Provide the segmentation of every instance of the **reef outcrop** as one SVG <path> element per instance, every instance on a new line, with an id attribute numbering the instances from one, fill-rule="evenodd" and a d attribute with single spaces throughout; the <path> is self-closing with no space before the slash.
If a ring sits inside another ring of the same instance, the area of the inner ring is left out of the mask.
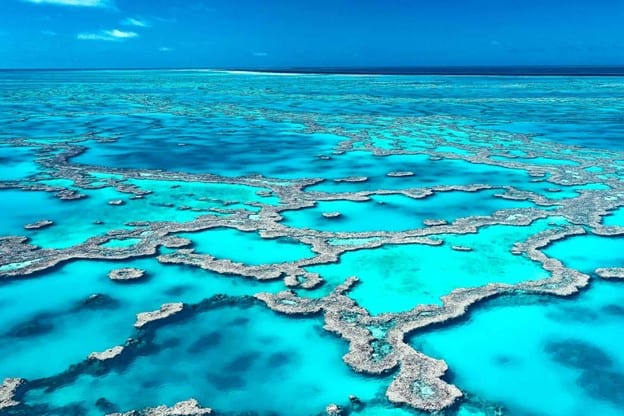
<path id="1" fill-rule="evenodd" d="M 145 274 L 144 270 L 136 268 L 122 268 L 120 269 L 115 269 L 109 272 L 108 276 L 111 280 L 116 281 L 134 281 L 143 278 Z"/>
<path id="2" fill-rule="evenodd" d="M 137 328 L 142 328 L 150 323 L 168 318 L 182 311 L 184 307 L 184 303 L 178 302 L 176 303 L 168 303 L 161 305 L 160 309 L 155 311 L 148 312 L 144 312 L 137 314 L 136 319 L 134 326 Z"/>
<path id="3" fill-rule="evenodd" d="M 30 223 L 24 226 L 25 229 L 30 230 L 34 230 L 41 229 L 47 227 L 48 227 L 54 224 L 54 222 L 50 220 L 40 220 L 33 223 Z"/>
<path id="4" fill-rule="evenodd" d="M 326 407 L 325 412 L 326 416 L 341 416 L 344 414 L 340 406 L 336 405 L 338 404 L 330 404 Z"/>
<path id="5" fill-rule="evenodd" d="M 124 413 L 115 413 L 109 414 L 106 416 L 206 416 L 212 414 L 212 409 L 208 408 L 202 408 L 196 399 L 190 399 L 185 401 L 179 402 L 170 407 L 164 405 L 152 408 L 149 408 L 141 410 L 134 410 Z"/>
<path id="6" fill-rule="evenodd" d="M 624 268 L 618 268 L 614 267 L 612 268 L 599 268 L 595 270 L 595 273 L 600 277 L 604 279 L 624 279 Z"/>
<path id="7" fill-rule="evenodd" d="M 89 354 L 88 358 L 95 360 L 103 361 L 112 359 L 118 356 L 123 352 L 124 348 L 123 346 L 116 346 L 106 350 L 102 352 L 94 352 Z"/>
<path id="8" fill-rule="evenodd" d="M 12 407 L 19 405 L 20 403 L 16 398 L 18 391 L 23 384 L 25 380 L 18 378 L 6 378 L 0 386 L 0 411 Z"/>
<path id="9" fill-rule="evenodd" d="M 407 171 L 395 171 L 387 173 L 387 176 L 392 177 L 407 177 L 416 175 L 413 173 L 415 172 Z"/>

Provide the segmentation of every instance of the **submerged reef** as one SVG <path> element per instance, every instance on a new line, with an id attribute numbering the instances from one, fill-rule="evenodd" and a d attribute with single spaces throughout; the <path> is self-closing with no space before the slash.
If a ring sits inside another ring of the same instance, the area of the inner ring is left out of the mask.
<path id="1" fill-rule="evenodd" d="M 165 319 L 182 311 L 184 306 L 185 305 L 179 302 L 177 303 L 170 303 L 162 305 L 159 310 L 150 312 L 145 312 L 137 314 L 137 319 L 134 325 L 137 328 L 141 328 L 148 324 L 152 322 L 161 320 Z"/>
<path id="2" fill-rule="evenodd" d="M 175 79 L 174 87 L 189 92 L 188 101 L 159 92 L 123 93 L 99 92 L 107 110 L 101 114 L 82 83 L 64 86 L 65 95 L 48 115 L 54 124 L 41 134 L 29 124 L 44 123 L 34 110 L 10 114 L 0 144 L 9 149 L 32 149 L 35 156 L 25 162 L 23 177 L 0 178 L 0 192 L 12 197 L 2 199 L 17 214 L 0 232 L 0 291 L 31 284 L 37 292 L 36 282 L 59 281 L 65 267 L 76 263 L 105 264 L 101 278 L 115 287 L 97 286 L 82 304 L 54 305 L 48 308 L 10 304 L 6 307 L 24 308 L 25 322 L 12 322 L 6 336 L 12 339 L 45 333 L 63 336 L 91 312 L 102 309 L 128 318 L 128 332 L 118 332 L 116 340 L 103 339 L 92 351 L 69 351 L 65 368 L 20 379 L 21 374 L 1 374 L 0 411 L 10 408 L 13 416 L 45 411 L 119 415 L 210 415 L 210 397 L 185 396 L 157 407 L 123 408 L 103 397 L 95 403 L 48 403 L 36 395 L 81 385 L 85 378 L 104 376 L 180 344 L 180 339 L 161 346 L 156 340 L 160 330 L 229 305 L 269 309 L 280 316 L 322 321 L 324 331 L 349 344 L 342 361 L 353 370 L 384 382 L 383 394 L 363 400 L 351 393 L 315 408 L 317 414 L 356 414 L 367 406 L 450 414 L 464 404 L 477 402 L 462 386 L 451 383 L 446 361 L 424 354 L 407 341 L 411 336 L 462 321 L 475 308 L 498 299 L 570 297 L 587 288 L 591 278 L 624 278 L 624 264 L 600 264 L 588 271 L 571 267 L 567 260 L 548 255 L 548 248 L 571 238 L 624 236 L 624 222 L 607 223 L 624 207 L 624 151 L 588 146 L 522 133 L 520 128 L 487 118 L 489 103 L 473 96 L 460 104 L 467 114 L 401 111 L 419 101 L 397 92 L 397 97 L 340 94 L 327 91 L 309 108 L 307 94 L 278 92 L 292 87 L 277 82 L 272 90 L 243 75 L 226 74 L 223 87 L 208 74 L 166 74 Z M 374 283 L 365 277 L 373 265 L 346 258 L 366 251 L 380 253 L 382 276 Z M 12 91 L 13 101 L 51 99 L 59 87 L 51 80 L 53 88 Z M 458 276 L 420 274 L 457 259 L 468 265 Z M 224 391 L 239 391 L 245 384 L 242 376 L 209 374 Z M 204 336 L 187 353 L 221 342 L 219 330 L 206 321 Z M 324 107 L 341 100 L 367 103 L 358 114 Z M 126 304 L 119 299 L 150 298 L 158 288 L 165 294 L 165 302 Z M 190 269 L 200 284 L 193 290 L 175 279 Z M 254 357 L 237 357 L 231 368 L 253 368 Z M 392 295 L 403 292 L 410 307 L 394 309 Z M 68 100 L 86 106 L 85 115 L 63 107 Z M 280 352 L 270 361 L 275 368 L 289 360 L 289 354 Z M 245 287 L 245 297 L 212 291 Z M 240 103 L 230 101 L 220 88 L 232 88 Z M 407 255 L 397 258 L 390 248 L 401 247 Z M 215 101 L 204 102 L 206 90 L 215 93 Z M 275 104 L 265 103 L 265 94 L 276 94 Z M 523 105 L 523 98 L 512 98 L 509 106 Z M 154 270 L 176 270 L 168 278 Z M 440 104 L 433 98 L 426 103 L 436 110 Z M 53 288 L 71 294 L 71 285 Z M 354 79 L 338 80 L 351 89 Z M 312 414 L 308 408 L 291 414 Z M 84 332 L 96 330 L 84 323 Z M 483 240 L 491 231 L 494 241 Z M 80 285 L 78 274 L 71 283 Z"/>
<path id="3" fill-rule="evenodd" d="M 53 221 L 47 220 L 42 220 L 32 223 L 28 224 L 24 226 L 25 229 L 30 230 L 40 229 L 46 227 L 53 225 Z"/>
<path id="4" fill-rule="evenodd" d="M 122 413 L 112 413 L 107 416 L 203 416 L 212 414 L 212 410 L 208 408 L 201 408 L 196 399 L 190 399 L 189 400 L 177 403 L 171 407 L 168 407 L 164 405 L 137 411 L 138 410 Z"/>
<path id="5" fill-rule="evenodd" d="M 122 353 L 123 351 L 123 347 L 121 346 L 117 346 L 108 349 L 102 352 L 96 352 L 89 354 L 89 359 L 99 360 L 102 361 L 112 359 L 116 357 Z"/>
<path id="6" fill-rule="evenodd" d="M 116 269 L 111 271 L 108 276 L 111 280 L 118 281 L 131 281 L 143 278 L 146 271 L 140 269 L 134 268 L 123 268 L 121 269 Z"/>
<path id="7" fill-rule="evenodd" d="M 616 268 L 612 267 L 614 268 L 602 268 L 596 269 L 595 273 L 599 276 L 603 278 L 608 279 L 617 278 L 624 279 L 624 268 Z"/>
<path id="8" fill-rule="evenodd" d="M 17 392 L 24 382 L 24 380 L 15 378 L 5 378 L 0 388 L 0 411 L 3 409 L 16 406 L 20 404 L 16 399 Z"/>

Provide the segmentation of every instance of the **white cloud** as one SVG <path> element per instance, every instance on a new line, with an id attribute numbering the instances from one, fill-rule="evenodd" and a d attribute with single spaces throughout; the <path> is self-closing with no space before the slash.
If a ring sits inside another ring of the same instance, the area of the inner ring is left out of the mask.
<path id="1" fill-rule="evenodd" d="M 120 41 L 140 36 L 135 32 L 127 31 L 123 31 L 116 29 L 110 30 L 104 30 L 99 32 L 91 33 L 80 33 L 77 35 L 77 39 L 82 40 L 90 40 L 113 41 Z"/>
<path id="2" fill-rule="evenodd" d="M 140 27 L 145 28 L 143 27 L 148 27 L 151 25 L 145 20 L 142 19 L 129 17 L 119 22 L 123 25 L 127 26 Z"/>
<path id="3" fill-rule="evenodd" d="M 123 39 L 138 37 L 138 35 L 136 32 L 128 31 L 123 31 L 116 29 L 115 29 L 108 31 L 104 31 L 106 34 L 116 38 Z"/>
<path id="4" fill-rule="evenodd" d="M 168 47 L 160 47 L 159 50 L 161 52 L 169 52 L 173 51 L 173 49 Z"/>
<path id="5" fill-rule="evenodd" d="M 29 3 L 38 4 L 48 4 L 64 6 L 89 7 L 108 7 L 112 6 L 111 0 L 21 0 Z"/>

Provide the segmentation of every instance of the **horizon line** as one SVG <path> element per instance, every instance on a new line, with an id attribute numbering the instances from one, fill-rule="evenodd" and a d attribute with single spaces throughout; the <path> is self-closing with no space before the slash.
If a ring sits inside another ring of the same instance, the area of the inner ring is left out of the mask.
<path id="1" fill-rule="evenodd" d="M 160 70 L 233 72 L 270 73 L 336 75 L 463 75 L 560 76 L 570 75 L 579 76 L 624 76 L 624 64 L 582 64 L 580 65 L 429 65 L 407 66 L 287 66 L 281 67 L 191 67 L 97 67 L 18 68 L 0 68 L 0 72 L 7 72 L 100 71 L 156 71 Z"/>

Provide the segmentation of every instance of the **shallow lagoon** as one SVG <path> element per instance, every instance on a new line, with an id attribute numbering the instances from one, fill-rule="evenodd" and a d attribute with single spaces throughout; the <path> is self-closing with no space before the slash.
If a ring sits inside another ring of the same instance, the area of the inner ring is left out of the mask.
<path id="1" fill-rule="evenodd" d="M 318 201 L 314 207 L 290 212 L 285 210 L 281 214 L 284 218 L 283 224 L 299 228 L 308 228 L 336 232 L 395 231 L 403 231 L 423 227 L 423 220 L 432 219 L 445 220 L 451 222 L 458 218 L 477 215 L 489 215 L 499 210 L 514 208 L 528 208 L 536 205 L 526 201 L 517 201 L 496 197 L 500 190 L 485 190 L 473 193 L 460 191 L 438 192 L 428 197 L 416 199 L 400 195 L 377 195 L 371 196 L 369 201 L 360 202 L 348 201 Z M 326 218 L 322 214 L 337 212 L 341 214 L 338 218 Z"/>
<path id="2" fill-rule="evenodd" d="M 624 208 L 621 208 L 611 213 L 611 215 L 604 217 L 603 221 L 604 225 L 609 226 L 624 226 Z"/>
<path id="3" fill-rule="evenodd" d="M 61 407 L 76 402 L 84 408 L 87 415 L 99 415 L 94 402 L 103 397 L 124 410 L 160 403 L 170 404 L 193 397 L 201 397 L 223 412 L 257 411 L 261 414 L 272 412 L 301 416 L 321 413 L 330 402 L 348 406 L 348 396 L 353 394 L 364 400 L 382 397 L 385 389 L 384 380 L 359 376 L 344 365 L 339 358 L 346 352 L 346 345 L 334 336 L 323 331 L 319 322 L 314 319 L 292 320 L 258 306 L 244 307 L 229 306 L 199 313 L 192 319 L 157 329 L 154 341 L 156 351 L 148 356 L 139 356 L 126 367 L 101 377 L 81 376 L 71 385 L 49 393 L 32 392 L 27 399 L 34 403 L 41 402 Z M 310 348 L 302 347 L 301 340 L 305 340 Z M 123 390 L 114 386 L 125 385 Z"/>
<path id="4" fill-rule="evenodd" d="M 331 161 L 327 161 L 326 165 L 333 167 L 330 171 L 325 170 L 324 177 L 334 179 L 352 176 L 369 177 L 366 182 L 335 182 L 330 180 L 308 187 L 307 191 L 340 192 L 355 192 L 365 190 L 390 189 L 402 189 L 450 185 L 460 185 L 481 184 L 523 186 L 538 187 L 529 183 L 529 177 L 526 171 L 489 165 L 481 165 L 459 160 L 446 159 L 431 161 L 427 155 L 403 155 L 375 156 L 367 152 L 351 152 L 344 155 L 335 156 Z M 389 172 L 413 172 L 413 176 L 396 177 L 386 176 Z M 336 164 L 341 169 L 335 170 Z"/>
<path id="5" fill-rule="evenodd" d="M 441 246 L 415 245 L 387 245 L 379 248 L 354 251 L 343 254 L 339 263 L 310 267 L 306 270 L 318 273 L 326 279 L 327 284 L 319 293 L 324 293 L 342 282 L 351 275 L 357 275 L 361 282 L 350 292 L 353 299 L 372 313 L 401 312 L 422 304 L 439 304 L 441 297 L 458 288 L 483 286 L 489 283 L 511 283 L 548 278 L 550 274 L 528 258 L 511 254 L 510 250 L 516 242 L 521 242 L 529 236 L 547 228 L 547 220 L 542 220 L 529 227 L 493 226 L 484 228 L 477 234 L 435 236 L 446 242 Z M 453 246 L 467 247 L 473 251 L 456 251 Z"/>
<path id="6" fill-rule="evenodd" d="M 203 254 L 208 254 L 221 259 L 228 259 L 248 265 L 254 265 L 274 263 L 290 262 L 312 257 L 316 254 L 309 247 L 295 240 L 286 238 L 264 239 L 255 233 L 226 228 L 219 228 L 199 232 L 180 234 L 180 236 L 191 240 L 196 253 Z"/>
<path id="7" fill-rule="evenodd" d="M 67 264 L 40 277 L 26 278 L 0 283 L 0 324 L 5 330 L 0 333 L 0 379 L 22 373 L 22 377 L 35 378 L 52 375 L 85 358 L 92 352 L 101 351 L 124 342 L 132 333 L 136 313 L 158 309 L 162 303 L 179 302 L 195 303 L 216 294 L 249 295 L 262 291 L 277 291 L 284 287 L 281 282 L 258 282 L 254 280 L 220 275 L 197 268 L 172 265 L 162 265 L 152 258 L 119 262 L 89 261 L 78 261 Z M 120 267 L 136 267 L 146 270 L 146 276 L 138 282 L 122 283 L 111 281 L 107 276 L 110 271 Z M 39 358 L 43 350 L 57 352 L 48 356 L 44 364 Z M 100 299 L 88 299 L 95 294 L 102 295 Z"/>
<path id="8" fill-rule="evenodd" d="M 313 177 L 321 171 L 322 166 L 314 167 L 320 159 L 316 155 L 331 153 L 333 146 L 342 141 L 344 137 L 322 134 L 301 134 L 302 126 L 289 123 L 251 122 L 234 118 L 220 122 L 219 127 L 214 127 L 216 123 L 197 120 L 193 120 L 194 125 L 189 132 L 186 122 L 172 131 L 161 127 L 157 130 L 148 134 L 134 133 L 130 137 L 126 136 L 115 143 L 95 146 L 84 154 L 76 158 L 75 162 L 125 168 L 160 169 L 198 173 L 209 173 L 227 176 L 238 176 L 258 174 L 278 178 Z M 248 146 L 250 141 L 254 142 L 253 149 Z M 160 122 L 161 118 L 156 116 L 155 120 Z M 162 148 L 167 148 L 167 152 L 161 152 Z M 163 143 L 162 137 L 169 137 Z M 279 139 L 279 146 L 274 145 Z M 137 146 L 137 140 L 141 145 Z"/>
<path id="9" fill-rule="evenodd" d="M 80 190 L 87 198 L 68 201 L 59 200 L 51 193 L 36 191 L 0 190 L 0 207 L 13 214 L 0 224 L 3 235 L 27 235 L 33 243 L 45 248 L 66 248 L 83 242 L 91 237 L 105 234 L 110 230 L 131 228 L 125 224 L 132 221 L 169 221 L 186 222 L 191 221 L 203 215 L 221 215 L 211 210 L 215 208 L 229 210 L 244 209 L 256 212 L 260 209 L 247 203 L 263 203 L 272 205 L 277 203 L 277 198 L 257 196 L 255 192 L 264 189 L 240 185 L 218 184 L 199 184 L 157 181 L 139 180 L 130 182 L 145 190 L 154 192 L 139 199 L 132 199 L 132 194 L 122 193 L 111 187 L 94 190 Z M 22 228 L 25 224 L 47 218 L 55 223 L 51 226 L 43 229 L 26 231 Z M 110 201 L 122 200 L 122 205 L 110 205 Z"/>
<path id="10" fill-rule="evenodd" d="M 621 254 L 624 253 L 624 238 L 620 236 L 616 237 L 609 237 L 593 235 L 583 235 L 568 238 L 562 241 L 556 242 L 547 247 L 544 251 L 547 255 L 557 258 L 563 261 L 566 266 L 580 270 L 586 273 L 592 273 L 596 268 L 617 267 L 624 267 L 624 259 Z"/>
<path id="11" fill-rule="evenodd" d="M 15 181 L 24 179 L 29 176 L 38 173 L 39 170 L 37 165 L 32 161 L 36 157 L 35 148 L 16 147 L 0 146 L 0 181 L 8 180 Z"/>
<path id="12" fill-rule="evenodd" d="M 448 327 L 412 336 L 410 343 L 432 357 L 444 359 L 453 370 L 450 380 L 461 388 L 483 400 L 498 403 L 511 415 L 537 414 L 560 415 L 584 414 L 588 411 L 607 416 L 620 415 L 624 402 L 624 360 L 621 354 L 621 329 L 624 325 L 624 285 L 620 282 L 594 282 L 590 290 L 574 299 L 553 299 L 529 297 L 514 300 L 507 298 L 476 307 L 467 319 Z"/>

